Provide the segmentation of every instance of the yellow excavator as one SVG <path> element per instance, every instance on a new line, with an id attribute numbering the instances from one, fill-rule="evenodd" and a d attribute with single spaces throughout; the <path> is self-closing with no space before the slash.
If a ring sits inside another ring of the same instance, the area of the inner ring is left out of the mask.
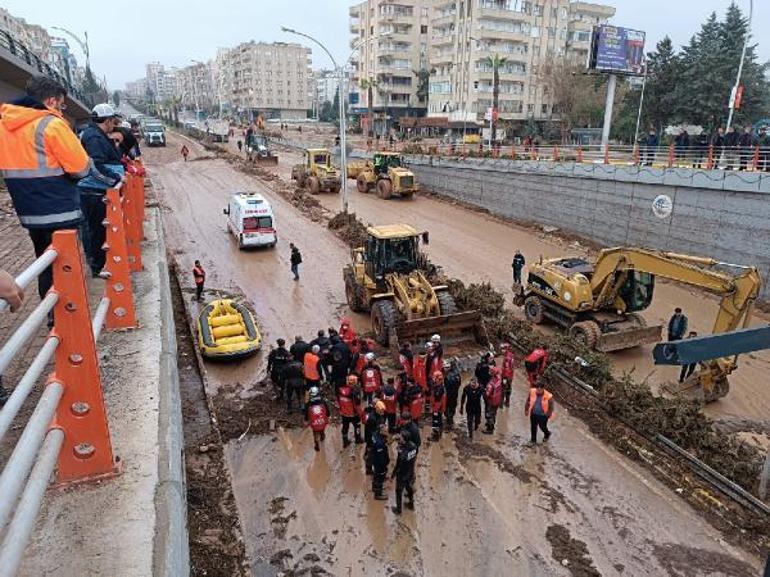
<path id="1" fill-rule="evenodd" d="M 648 326 L 638 313 L 648 308 L 652 301 L 656 276 L 692 285 L 722 297 L 712 333 L 724 333 L 747 327 L 761 288 L 761 277 L 756 267 L 724 263 L 710 258 L 632 248 L 602 249 L 594 265 L 581 258 L 542 259 L 530 267 L 526 286 L 514 285 L 514 304 L 524 307 L 525 317 L 533 323 L 540 323 L 547 319 L 567 329 L 572 337 L 588 347 L 607 352 L 661 341 L 662 326 Z M 736 368 L 736 358 L 718 358 L 702 363 L 700 369 L 685 382 L 683 389 L 700 389 L 707 402 L 723 397 L 729 390 L 727 376 Z"/>
<path id="2" fill-rule="evenodd" d="M 481 313 L 477 311 L 456 312 L 455 302 L 446 285 L 433 285 L 427 278 L 428 262 L 419 249 L 420 237 L 427 242 L 427 233 L 420 234 L 413 227 L 403 224 L 368 227 L 365 246 L 352 249 L 352 263 L 343 270 L 347 300 L 351 310 L 355 312 L 370 311 L 373 331 L 378 342 L 398 351 L 398 339 L 406 339 L 413 342 L 436 333 L 444 337 L 467 337 L 470 333 L 477 342 L 486 343 L 486 338 Z"/>

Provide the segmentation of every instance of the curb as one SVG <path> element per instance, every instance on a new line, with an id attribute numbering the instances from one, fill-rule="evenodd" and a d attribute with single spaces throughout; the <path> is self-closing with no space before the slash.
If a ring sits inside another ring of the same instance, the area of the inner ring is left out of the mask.
<path id="1" fill-rule="evenodd" d="M 184 443 L 179 378 L 177 362 L 176 328 L 174 318 L 164 234 L 159 211 L 155 211 L 155 226 L 158 232 L 160 259 L 158 263 L 160 284 L 159 288 L 161 317 L 160 322 L 161 339 L 159 396 L 159 448 L 158 481 L 154 500 L 157 520 L 153 546 L 153 575 L 160 577 L 188 577 L 190 568 L 187 522 L 186 482 L 184 466 Z"/>

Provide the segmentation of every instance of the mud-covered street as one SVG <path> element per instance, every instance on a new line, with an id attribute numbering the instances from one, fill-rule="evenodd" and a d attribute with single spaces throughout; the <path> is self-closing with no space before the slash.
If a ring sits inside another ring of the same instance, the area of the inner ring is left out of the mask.
<path id="1" fill-rule="evenodd" d="M 265 415 L 237 415 L 241 435 L 227 435 L 226 455 L 248 555 L 255 575 L 423 576 L 446 575 L 611 576 L 615 575 L 750 576 L 758 574 L 761 561 L 735 546 L 648 471 L 602 443 L 579 421 L 558 407 L 550 444 L 527 447 L 528 424 L 523 415 L 525 384 L 517 374 L 512 405 L 499 417 L 497 433 L 468 442 L 464 433 L 446 434 L 439 443 L 424 442 L 418 458 L 416 512 L 406 511 L 399 519 L 391 512 L 393 485 L 387 485 L 390 502 L 373 501 L 363 466 L 361 445 L 343 449 L 337 425 L 330 426 L 321 452 L 314 452 L 310 430 L 279 425 L 272 431 L 250 426 Z M 348 316 L 341 271 L 349 259 L 349 248 L 321 223 L 311 221 L 257 178 L 243 174 L 187 139 L 192 159 L 185 164 L 178 152 L 183 140 L 171 134 L 168 148 L 144 151 L 163 212 L 168 247 L 180 270 L 183 292 L 191 287 L 192 261 L 200 259 L 208 273 L 206 298 L 237 294 L 252 304 L 266 343 L 300 334 L 308 337 Z M 365 220 L 379 223 L 405 221 L 432 233 L 428 254 L 451 275 L 470 281 L 489 280 L 497 289 L 507 290 L 512 250 L 520 247 L 529 258 L 562 254 L 569 245 L 444 202 L 420 197 L 411 202 L 386 202 L 351 190 L 351 208 Z M 243 190 L 262 192 L 272 203 L 279 235 L 275 249 L 239 251 L 222 214 L 230 194 Z M 203 375 L 208 396 L 222 404 L 227 396 L 266 413 L 274 408 L 261 384 L 267 347 L 256 357 L 233 365 L 207 364 Z M 745 359 L 732 380 L 732 393 L 711 411 L 764 419 L 770 408 L 760 395 L 770 356 L 758 354 Z M 661 284 L 647 319 L 664 322 L 676 304 L 686 309 L 695 328 L 707 333 L 717 302 L 672 284 Z M 648 349 L 638 349 L 618 359 L 618 368 L 634 369 L 638 380 L 652 372 Z M 289 268 L 289 242 L 295 243 L 303 253 L 300 282 L 293 282 Z M 281 152 L 278 172 L 284 176 L 298 155 Z M 329 194 L 320 201 L 335 213 L 340 198 Z M 674 368 L 651 375 L 653 383 L 672 378 Z M 368 330 L 368 316 L 353 318 L 358 329 Z"/>

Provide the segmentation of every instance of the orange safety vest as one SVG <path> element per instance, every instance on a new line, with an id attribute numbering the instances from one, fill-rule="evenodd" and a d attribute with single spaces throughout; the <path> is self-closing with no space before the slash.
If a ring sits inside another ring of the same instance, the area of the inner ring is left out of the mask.
<path id="1" fill-rule="evenodd" d="M 529 417 L 532 413 L 537 395 L 537 388 L 531 388 L 529 398 L 526 415 Z M 542 401 L 542 409 L 547 416 L 549 411 L 550 406 L 550 402 L 553 396 L 551 393 L 546 390 L 544 390 Z"/>
<path id="2" fill-rule="evenodd" d="M 311 381 L 320 381 L 321 378 L 318 369 L 318 365 L 320 360 L 319 357 L 311 352 L 309 352 L 304 355 L 304 378 Z"/>

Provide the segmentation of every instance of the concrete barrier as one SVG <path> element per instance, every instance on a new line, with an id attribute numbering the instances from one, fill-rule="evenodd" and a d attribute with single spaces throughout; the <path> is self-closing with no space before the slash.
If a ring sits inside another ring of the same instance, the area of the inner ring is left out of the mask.
<path id="1" fill-rule="evenodd" d="M 731 263 L 756 265 L 766 281 L 770 276 L 770 173 L 747 173 L 715 170 L 655 169 L 644 167 L 488 159 L 445 159 L 423 156 L 407 156 L 406 160 L 422 186 L 430 191 L 489 210 L 493 214 L 519 221 L 555 226 L 606 246 L 630 245 L 713 257 Z M 659 218 L 652 212 L 652 200 L 660 194 L 668 195 L 673 203 L 673 211 L 665 218 Z M 766 282 L 761 295 L 764 301 L 770 299 L 770 289 Z"/>

